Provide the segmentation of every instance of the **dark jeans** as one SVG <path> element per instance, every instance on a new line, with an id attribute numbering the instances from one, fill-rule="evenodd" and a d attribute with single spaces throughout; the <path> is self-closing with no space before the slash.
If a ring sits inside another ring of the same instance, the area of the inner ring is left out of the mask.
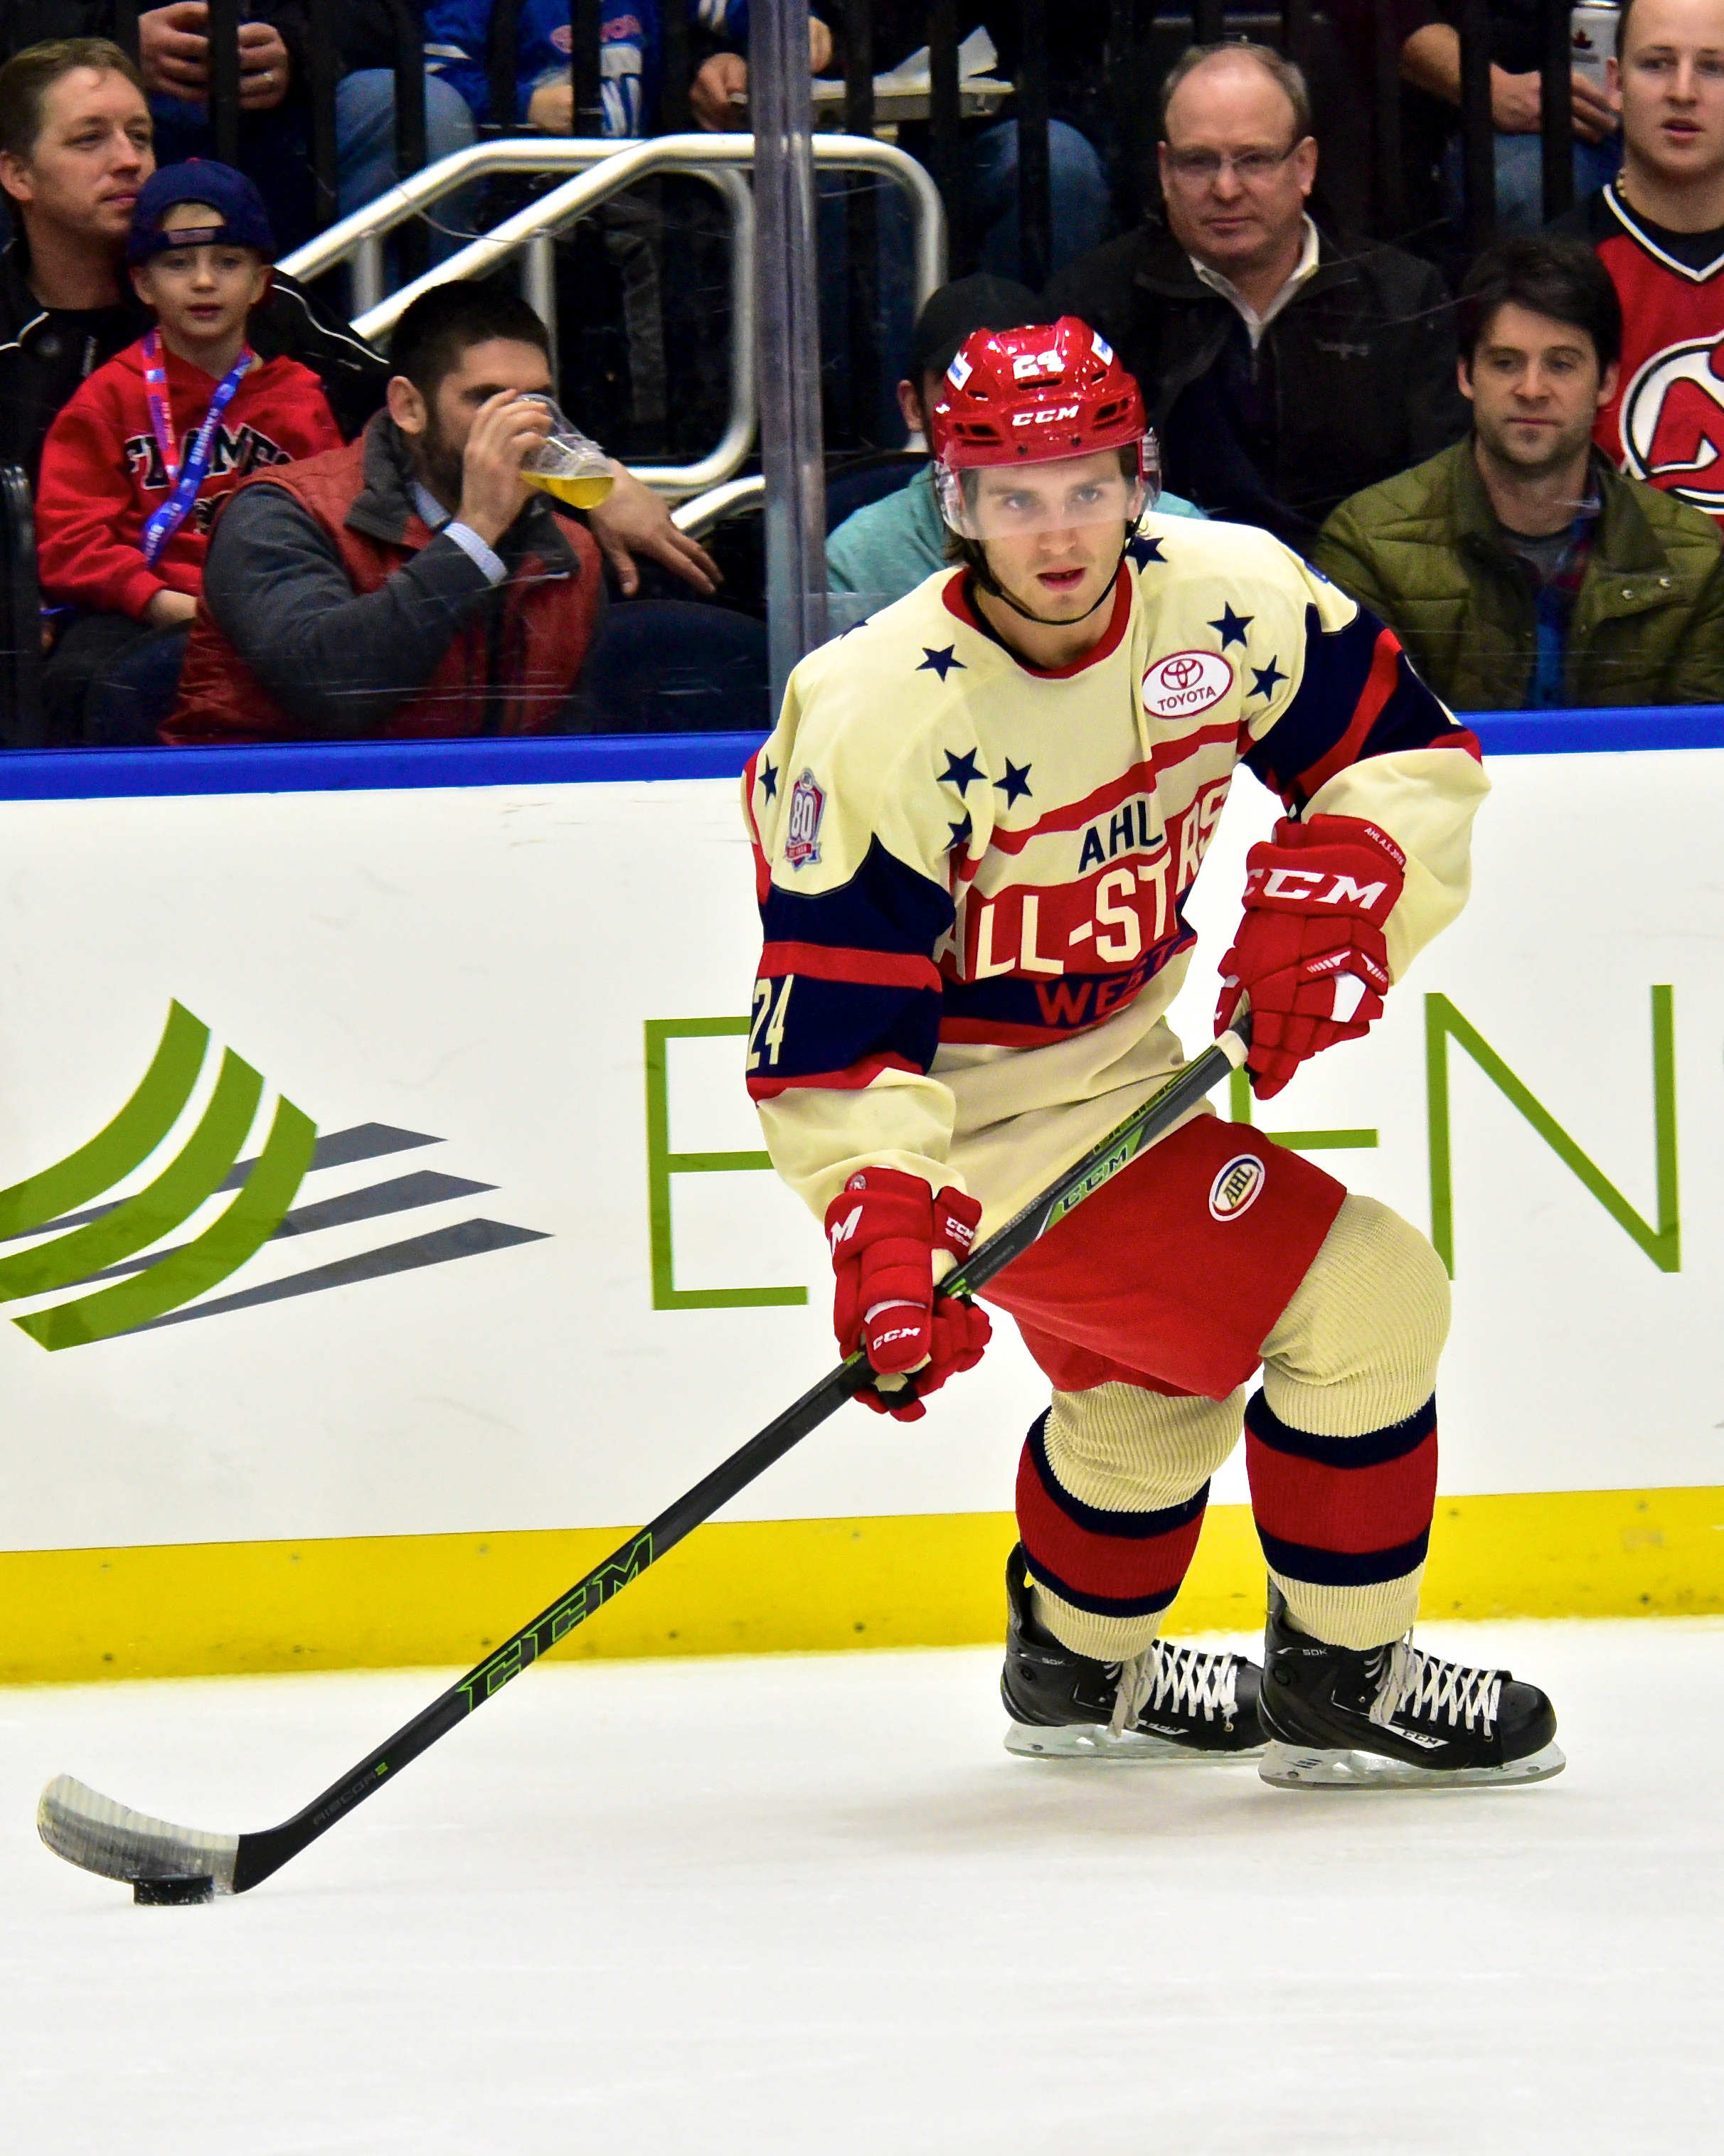
<path id="1" fill-rule="evenodd" d="M 154 742 L 158 725 L 172 710 L 189 630 L 188 626 L 158 630 L 125 615 L 85 613 L 76 616 L 61 635 L 42 673 L 44 742 L 46 747 L 127 746 Z"/>

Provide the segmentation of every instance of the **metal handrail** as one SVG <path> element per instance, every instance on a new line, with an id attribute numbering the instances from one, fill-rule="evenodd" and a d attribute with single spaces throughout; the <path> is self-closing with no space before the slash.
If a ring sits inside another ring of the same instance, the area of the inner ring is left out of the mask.
<path id="1" fill-rule="evenodd" d="M 752 197 L 740 174 L 753 161 L 753 136 L 690 133 L 631 141 L 574 137 L 554 140 L 507 138 L 477 144 L 414 175 L 286 257 L 280 267 L 302 282 L 356 257 L 355 288 L 370 301 L 353 320 L 357 333 L 369 339 L 387 332 L 415 298 L 437 284 L 484 275 L 512 254 L 525 250 L 525 295 L 554 332 L 551 245 L 555 232 L 631 184 L 656 172 L 677 171 L 705 179 L 724 194 L 732 213 L 732 403 L 725 434 L 708 455 L 690 465 L 631 467 L 645 483 L 666 494 L 687 495 L 713 487 L 735 473 L 753 446 L 757 419 L 753 359 L 754 301 Z M 574 176 L 387 299 L 380 298 L 383 240 L 389 231 L 445 195 L 496 171 L 553 172 L 573 168 Z M 945 222 L 939 192 L 924 168 L 893 145 L 848 135 L 813 136 L 815 162 L 824 168 L 872 172 L 899 185 L 910 196 L 913 218 L 915 299 L 918 307 L 945 278 Z"/>
<path id="2" fill-rule="evenodd" d="M 727 516 L 764 503 L 765 486 L 764 476 L 757 474 L 728 480 L 683 502 L 672 513 L 672 520 L 688 537 L 702 539 Z"/>
<path id="3" fill-rule="evenodd" d="M 283 259 L 280 267 L 301 282 L 314 278 L 381 240 L 389 231 L 442 198 L 497 172 L 584 171 L 594 163 L 624 161 L 625 176 L 616 187 L 665 169 L 697 172 L 753 165 L 752 134 L 683 133 L 634 141 L 582 137 L 507 137 L 476 144 L 405 178 Z M 945 218 L 938 191 L 924 167 L 894 145 L 854 136 L 816 134 L 811 139 L 816 164 L 835 170 L 869 171 L 903 187 L 919 213 L 915 227 L 915 268 L 918 303 L 945 280 Z M 439 265 L 414 288 L 474 273 L 455 264 L 466 261 L 471 248 Z M 543 210 L 551 197 L 529 208 Z"/>

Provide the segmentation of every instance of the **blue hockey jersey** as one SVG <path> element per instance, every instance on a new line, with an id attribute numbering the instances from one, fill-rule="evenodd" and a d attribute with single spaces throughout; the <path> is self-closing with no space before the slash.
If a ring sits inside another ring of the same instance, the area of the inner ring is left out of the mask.
<path id="1" fill-rule="evenodd" d="M 605 136 L 631 138 L 642 133 L 644 117 L 656 110 L 661 65 L 661 0 L 603 0 L 600 59 Z M 455 87 L 480 121 L 490 119 L 487 57 L 492 9 L 491 0 L 431 0 L 424 17 L 427 63 Z M 573 44 L 568 0 L 522 0 L 518 18 L 515 120 L 523 120 L 533 91 L 543 85 L 567 80 Z M 684 0 L 691 24 L 728 43 L 745 48 L 749 33 L 748 0 Z"/>

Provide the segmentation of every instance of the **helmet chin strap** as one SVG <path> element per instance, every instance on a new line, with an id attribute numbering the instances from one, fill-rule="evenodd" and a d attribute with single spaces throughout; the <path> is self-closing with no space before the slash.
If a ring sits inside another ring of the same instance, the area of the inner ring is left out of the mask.
<path id="1" fill-rule="evenodd" d="M 983 588 L 1025 619 L 1037 626 L 1070 627 L 1086 620 L 1112 597 L 1120 567 L 1124 563 L 1132 538 L 1137 534 L 1142 511 L 1128 524 L 1119 556 L 1095 602 L 1079 616 L 1050 619 L 1035 614 L 1001 586 L 988 562 L 986 544 L 978 546 L 982 567 L 974 572 Z"/>

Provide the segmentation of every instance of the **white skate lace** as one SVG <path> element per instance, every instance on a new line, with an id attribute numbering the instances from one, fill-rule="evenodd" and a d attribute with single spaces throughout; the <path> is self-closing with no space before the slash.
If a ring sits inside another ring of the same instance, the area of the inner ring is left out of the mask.
<path id="1" fill-rule="evenodd" d="M 1122 1661 L 1109 1729 L 1114 1737 L 1124 1735 L 1150 1707 L 1232 1722 L 1237 1709 L 1236 1685 L 1238 1658 L 1233 1656 L 1198 1653 L 1156 1640 L 1145 1652 Z"/>
<path id="2" fill-rule="evenodd" d="M 1371 1722 L 1387 1727 L 1403 1708 L 1413 1719 L 1434 1722 L 1445 1717 L 1451 1729 L 1462 1721 L 1470 1732 L 1478 1723 L 1488 1736 L 1498 1713 L 1504 1673 L 1454 1664 L 1417 1650 L 1404 1638 L 1387 1650 L 1387 1661 L 1379 1677 L 1377 1693 L 1368 1713 Z"/>

